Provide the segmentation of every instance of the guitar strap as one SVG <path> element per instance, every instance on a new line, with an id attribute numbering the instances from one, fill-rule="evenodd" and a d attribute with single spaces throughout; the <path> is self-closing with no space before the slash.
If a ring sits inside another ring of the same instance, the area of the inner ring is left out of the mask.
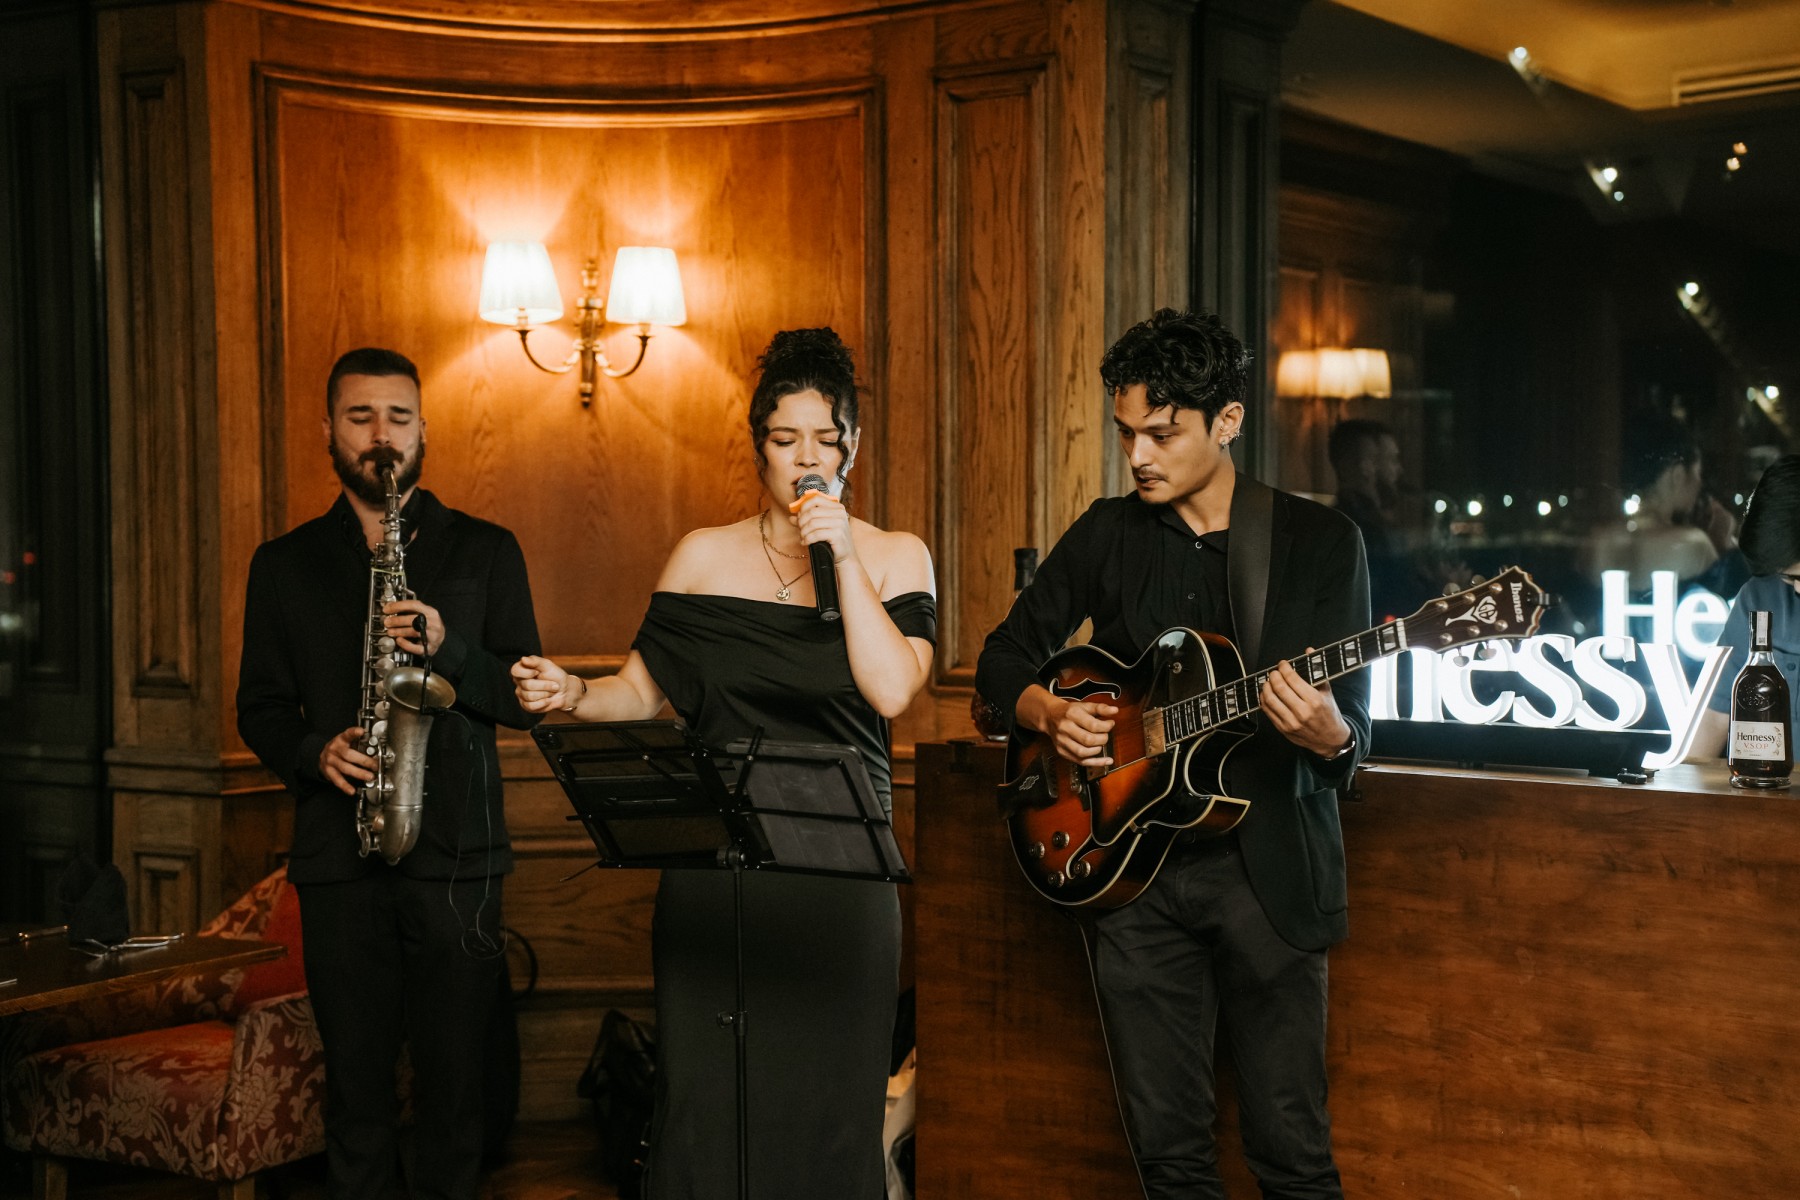
<path id="1" fill-rule="evenodd" d="M 1230 513 L 1230 534 L 1227 557 L 1228 593 L 1234 636 L 1248 670 L 1259 669 L 1271 562 L 1274 489 L 1241 472 L 1236 475 Z"/>

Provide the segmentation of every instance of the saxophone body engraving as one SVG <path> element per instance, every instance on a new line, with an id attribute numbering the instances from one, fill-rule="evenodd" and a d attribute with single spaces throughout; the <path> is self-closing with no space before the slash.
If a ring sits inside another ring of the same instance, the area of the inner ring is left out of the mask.
<path id="1" fill-rule="evenodd" d="M 455 704 L 455 691 L 444 677 L 431 673 L 429 655 L 417 664 L 384 629 L 384 604 L 415 597 L 406 584 L 398 491 L 393 462 L 380 469 L 386 490 L 383 539 L 372 554 L 361 693 L 358 722 L 365 734 L 358 748 L 375 760 L 374 778 L 357 792 L 356 823 L 362 857 L 377 849 L 389 865 L 399 862 L 416 844 L 422 825 L 426 748 L 435 712 Z"/>

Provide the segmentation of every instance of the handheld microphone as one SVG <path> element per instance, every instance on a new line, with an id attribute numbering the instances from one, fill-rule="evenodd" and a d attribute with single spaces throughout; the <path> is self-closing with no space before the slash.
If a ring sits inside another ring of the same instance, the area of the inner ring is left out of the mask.
<path id="1" fill-rule="evenodd" d="M 808 546 L 811 569 L 820 620 L 837 621 L 840 615 L 834 557 L 829 542 L 816 542 Z M 796 501 L 812 492 L 828 492 L 826 481 L 819 474 L 807 474 L 795 483 Z"/>

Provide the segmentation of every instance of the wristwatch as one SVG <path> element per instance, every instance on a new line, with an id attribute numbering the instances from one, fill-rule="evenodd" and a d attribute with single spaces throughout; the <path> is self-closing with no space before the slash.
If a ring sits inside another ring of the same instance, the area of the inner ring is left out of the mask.
<path id="1" fill-rule="evenodd" d="M 1345 744 L 1331 755 L 1322 757 L 1321 761 L 1325 764 L 1333 764 L 1343 761 L 1352 754 L 1356 746 L 1356 741 L 1354 731 L 1352 731 Z"/>

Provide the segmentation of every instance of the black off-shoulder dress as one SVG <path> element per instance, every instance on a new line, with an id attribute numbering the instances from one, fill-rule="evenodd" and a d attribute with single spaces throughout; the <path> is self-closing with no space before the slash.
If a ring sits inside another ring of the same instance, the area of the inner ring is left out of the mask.
<path id="1" fill-rule="evenodd" d="M 899 904 L 894 884 L 750 872 L 744 881 L 750 1168 L 754 1195 L 791 1200 L 880 1200 L 884 1184 L 880 1145 L 900 951 Z M 814 608 L 733 597 L 656 592 L 633 646 L 677 712 L 710 746 L 749 736 L 759 726 L 770 739 L 842 743 L 859 749 L 885 806 L 892 792 L 886 723 L 863 699 L 852 678 L 841 626 L 819 620 Z M 736 1194 L 734 1038 L 716 1019 L 735 1006 L 731 876 L 725 871 L 670 871 L 661 876 L 653 928 L 658 1048 L 657 1098 L 648 1175 L 650 1200 L 727 1200 Z M 935 640 L 935 603 L 923 592 L 898 596 L 884 604 L 902 634 Z"/>

